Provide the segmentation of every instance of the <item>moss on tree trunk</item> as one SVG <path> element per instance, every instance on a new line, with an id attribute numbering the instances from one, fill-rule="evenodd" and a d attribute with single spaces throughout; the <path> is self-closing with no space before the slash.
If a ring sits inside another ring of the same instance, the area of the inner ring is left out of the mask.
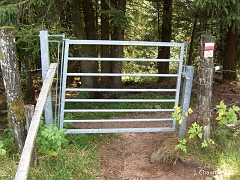
<path id="1" fill-rule="evenodd" d="M 7 99 L 8 109 L 8 119 L 11 126 L 13 130 L 14 137 L 17 145 L 17 147 L 20 151 L 23 148 L 26 136 L 26 132 L 25 127 L 26 121 L 24 111 L 24 102 L 23 102 L 21 86 L 20 81 L 20 77 L 17 66 L 16 53 L 16 49 L 14 33 L 14 28 L 10 27 L 0 27 L 0 56 L 3 79 Z"/>

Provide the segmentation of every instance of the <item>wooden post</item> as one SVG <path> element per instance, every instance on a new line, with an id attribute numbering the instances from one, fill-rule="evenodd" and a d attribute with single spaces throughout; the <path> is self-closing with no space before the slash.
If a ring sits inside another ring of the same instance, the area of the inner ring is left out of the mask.
<path id="1" fill-rule="evenodd" d="M 28 104 L 29 105 L 24 105 L 26 120 L 26 125 L 28 131 L 31 123 L 31 122 L 34 112 L 34 105 Z M 31 164 L 32 166 L 36 166 L 37 164 L 37 155 L 36 146 L 34 146 L 31 157 Z"/>
<path id="2" fill-rule="evenodd" d="M 45 79 L 40 93 L 37 102 L 35 109 L 29 129 L 26 139 L 26 140 L 21 156 L 17 171 L 15 176 L 15 180 L 26 180 L 28 175 L 29 168 L 31 159 L 31 155 L 33 151 L 35 141 L 39 126 L 41 117 L 44 109 L 45 104 L 47 100 L 47 97 L 52 85 L 53 80 L 58 64 L 56 63 L 51 63 Z"/>
<path id="3" fill-rule="evenodd" d="M 212 92 L 213 72 L 214 66 L 213 59 L 213 55 L 214 43 L 215 37 L 210 35 L 202 35 L 201 38 L 201 44 L 200 59 L 198 71 L 198 79 L 197 98 L 198 102 L 197 113 L 197 122 L 198 124 L 203 126 L 203 139 L 207 139 L 210 138 L 210 125 L 212 115 L 211 111 L 212 105 Z"/>
<path id="4" fill-rule="evenodd" d="M 7 98 L 8 112 L 8 119 L 11 126 L 13 130 L 14 137 L 17 145 L 18 150 L 22 150 L 23 148 L 26 136 L 25 125 L 26 123 L 24 111 L 24 102 L 23 102 L 21 86 L 16 57 L 16 49 L 14 33 L 14 28 L 10 27 L 0 27 L 0 58 L 4 85 Z"/>

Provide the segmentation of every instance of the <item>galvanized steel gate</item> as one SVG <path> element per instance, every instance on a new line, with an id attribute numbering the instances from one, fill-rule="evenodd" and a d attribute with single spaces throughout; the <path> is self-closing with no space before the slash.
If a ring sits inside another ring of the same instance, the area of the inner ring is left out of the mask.
<path id="1" fill-rule="evenodd" d="M 60 128 L 63 128 L 65 123 L 100 123 L 99 128 L 81 128 L 67 129 L 66 133 L 78 134 L 79 133 L 109 133 L 132 132 L 160 132 L 175 131 L 176 123 L 171 117 L 164 117 L 141 119 L 143 118 L 133 118 L 125 119 L 121 118 L 103 119 L 73 119 L 65 115 L 68 113 L 76 113 L 123 112 L 147 113 L 166 112 L 170 114 L 174 111 L 174 105 L 179 105 L 179 98 L 181 81 L 183 68 L 184 52 L 185 43 L 156 42 L 136 41 L 121 41 L 99 40 L 72 40 L 66 39 L 65 42 L 64 58 L 62 63 L 61 98 L 59 123 L 60 121 Z M 75 57 L 69 53 L 69 47 L 72 45 L 94 45 L 125 46 L 123 47 L 132 46 L 159 47 L 159 46 L 178 47 L 178 55 L 176 59 L 166 59 L 146 58 L 117 58 L 83 57 Z M 131 89 L 95 88 L 67 88 L 67 78 L 71 76 L 77 76 L 81 77 L 86 76 L 118 76 L 122 77 L 126 76 L 147 77 L 161 77 L 176 78 L 176 87 L 169 89 L 158 88 L 142 89 Z M 176 63 L 179 72 L 170 74 L 146 74 L 130 73 L 126 74 L 120 73 L 77 73 L 69 72 L 68 67 L 70 61 L 125 61 L 129 62 L 133 61 L 140 62 L 165 62 Z M 80 99 L 67 97 L 66 94 L 72 92 L 94 92 L 139 92 L 137 93 L 151 92 L 159 93 L 164 92 L 174 93 L 174 98 L 161 99 L 161 97 L 158 99 L 116 99 L 112 98 L 108 99 Z M 88 103 L 91 102 L 104 102 L 109 103 L 118 102 L 133 103 L 154 102 L 163 103 L 171 102 L 174 104 L 172 108 L 168 109 L 151 109 L 147 108 L 139 109 L 114 109 L 110 108 L 106 109 L 97 109 L 99 108 L 85 109 L 74 108 L 68 109 L 66 107 L 66 103 Z M 167 122 L 171 124 L 167 127 L 162 127 L 161 124 L 154 124 L 153 127 L 134 127 L 132 126 L 127 128 L 123 127 L 105 128 L 101 128 L 101 123 L 139 123 L 141 122 Z"/>

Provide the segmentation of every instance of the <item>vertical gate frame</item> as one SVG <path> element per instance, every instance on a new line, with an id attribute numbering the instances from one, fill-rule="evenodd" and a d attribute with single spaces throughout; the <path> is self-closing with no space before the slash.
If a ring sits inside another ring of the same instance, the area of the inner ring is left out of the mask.
<path id="1" fill-rule="evenodd" d="M 192 88 L 192 84 L 194 72 L 194 67 L 192 66 L 186 66 L 185 69 L 187 71 L 183 72 L 184 83 L 183 84 L 182 101 L 181 105 L 182 107 L 182 114 L 183 120 L 182 124 L 179 125 L 178 133 L 178 137 L 183 137 L 185 135 L 187 122 L 187 118 L 189 118 L 184 114 L 189 111 L 188 110 L 190 102 Z"/>
<path id="2" fill-rule="evenodd" d="M 49 50 L 48 33 L 48 31 L 40 31 L 40 42 L 41 58 L 42 76 L 42 81 L 44 81 L 46 77 L 47 72 L 49 68 L 50 63 Z M 52 124 L 53 115 L 52 112 L 52 97 L 51 92 L 49 92 L 46 103 L 44 112 L 45 118 L 45 123 L 48 124 Z"/>
<path id="3" fill-rule="evenodd" d="M 49 35 L 47 30 L 42 30 L 39 35 L 40 37 L 40 43 L 41 59 L 42 77 L 42 81 L 44 81 L 46 77 L 46 75 L 49 69 L 50 63 L 49 43 L 50 42 L 57 42 L 58 44 L 58 50 L 57 55 L 58 53 L 57 62 L 55 62 L 59 64 L 59 62 L 60 56 L 59 58 L 60 41 L 54 40 L 49 40 L 49 37 L 61 37 L 63 40 L 62 48 L 63 46 L 64 48 L 64 41 L 65 36 L 64 34 L 60 35 Z M 51 91 L 50 91 L 48 95 L 44 111 L 45 120 L 45 124 L 55 124 L 58 115 L 57 112 L 57 103 L 60 103 L 60 98 L 56 97 L 55 111 L 54 118 L 53 117 L 52 97 Z M 58 78 L 58 67 L 56 72 L 57 76 L 57 80 Z M 56 87 L 56 95 L 57 97 L 57 92 L 58 90 Z M 59 102 L 57 102 L 57 99 L 59 99 Z M 58 87 L 58 84 L 55 86 Z M 60 58 L 63 59 L 63 57 Z"/>

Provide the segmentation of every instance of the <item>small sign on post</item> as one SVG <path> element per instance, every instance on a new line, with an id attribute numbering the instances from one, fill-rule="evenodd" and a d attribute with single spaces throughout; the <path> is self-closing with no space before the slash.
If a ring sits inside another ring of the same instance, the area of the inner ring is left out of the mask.
<path id="1" fill-rule="evenodd" d="M 204 58 L 211 57 L 213 57 L 214 47 L 214 43 L 212 42 L 207 42 L 209 43 L 205 43 L 204 54 Z"/>

